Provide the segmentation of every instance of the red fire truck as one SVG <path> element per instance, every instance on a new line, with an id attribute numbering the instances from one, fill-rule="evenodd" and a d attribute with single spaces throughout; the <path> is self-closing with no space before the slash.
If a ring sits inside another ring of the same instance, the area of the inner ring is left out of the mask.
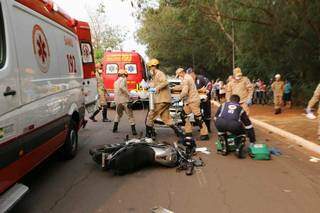
<path id="1" fill-rule="evenodd" d="M 130 91 L 132 98 L 137 99 L 143 100 L 147 100 L 148 94 L 143 88 L 143 83 L 148 77 L 147 70 L 143 59 L 140 54 L 134 51 L 130 52 L 118 51 L 117 52 L 113 51 L 107 51 L 104 56 L 103 61 L 103 71 L 104 69 L 103 75 L 104 83 L 105 87 L 109 94 L 108 98 L 108 102 L 113 102 L 114 100 L 113 91 L 114 93 L 114 83 L 117 78 L 117 73 L 119 69 L 124 69 L 128 71 L 128 79 L 127 77 L 128 90 Z"/>

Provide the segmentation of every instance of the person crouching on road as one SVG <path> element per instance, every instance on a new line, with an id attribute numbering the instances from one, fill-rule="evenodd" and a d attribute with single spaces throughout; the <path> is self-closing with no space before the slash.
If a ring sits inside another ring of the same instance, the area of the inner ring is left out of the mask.
<path id="1" fill-rule="evenodd" d="M 95 118 L 95 117 L 102 109 L 102 111 L 103 122 L 110 122 L 112 121 L 107 118 L 107 103 L 106 96 L 107 92 L 104 86 L 104 82 L 102 77 L 102 73 L 103 65 L 99 63 L 97 63 L 96 66 L 96 78 L 97 82 L 98 98 L 98 106 L 97 110 L 88 118 L 94 122 L 98 122 L 97 121 Z"/>
<path id="2" fill-rule="evenodd" d="M 272 84 L 271 86 L 274 96 L 274 110 L 275 108 L 274 114 L 280 114 L 282 110 L 281 109 L 283 99 L 284 89 L 284 83 L 281 79 L 281 75 L 280 74 L 276 74 L 275 76 L 275 80 Z"/>
<path id="3" fill-rule="evenodd" d="M 230 97 L 230 101 L 223 104 L 219 107 L 217 113 L 216 111 L 215 120 L 215 124 L 218 131 L 218 135 L 226 137 L 226 132 L 229 132 L 237 136 L 239 136 L 245 134 L 249 137 L 250 143 L 250 145 L 252 145 L 256 142 L 255 133 L 253 126 L 247 114 L 240 104 L 240 97 L 237 95 L 233 95 Z"/>
<path id="4" fill-rule="evenodd" d="M 182 118 L 185 122 L 185 132 L 186 136 L 192 136 L 192 126 L 188 117 L 189 114 L 193 113 L 196 124 L 200 127 L 200 139 L 203 140 L 209 140 L 208 130 L 206 125 L 203 120 L 200 109 L 200 97 L 198 92 L 194 81 L 191 75 L 187 74 L 185 70 L 182 68 L 180 68 L 176 70 L 176 77 L 178 77 L 182 80 L 181 87 L 181 92 L 179 96 L 177 101 L 182 100 L 184 101 L 184 105 L 182 114 Z"/>
<path id="5" fill-rule="evenodd" d="M 227 101 L 230 101 L 230 97 L 235 94 L 239 96 L 240 98 L 240 104 L 241 106 L 246 112 L 249 116 L 249 107 L 252 103 L 253 89 L 253 87 L 249 79 L 245 76 L 244 77 L 240 68 L 235 68 L 233 72 L 233 78 L 230 78 L 230 80 L 226 88 L 226 97 Z"/>
<path id="6" fill-rule="evenodd" d="M 115 81 L 114 86 L 114 100 L 116 104 L 116 115 L 114 121 L 113 131 L 114 133 L 118 131 L 118 125 L 122 116 L 124 111 L 127 114 L 129 122 L 131 126 L 132 133 L 133 135 L 137 135 L 134 118 L 133 114 L 132 105 L 130 102 L 130 97 L 127 86 L 127 78 L 128 74 L 126 70 L 120 69 L 118 72 L 118 79 Z"/>
<path id="7" fill-rule="evenodd" d="M 171 104 L 171 95 L 169 85 L 166 76 L 159 68 L 159 61 L 156 59 L 151 59 L 148 64 L 150 68 L 150 73 L 152 77 L 152 80 L 149 85 L 150 85 L 149 92 L 154 93 L 154 109 L 149 111 L 147 116 L 146 123 L 146 137 L 151 138 L 155 138 L 154 122 L 157 117 L 160 117 L 163 122 L 168 126 L 174 130 L 175 134 L 179 137 L 183 137 L 183 131 L 176 125 L 174 123 L 169 111 Z"/>
<path id="8" fill-rule="evenodd" d="M 307 117 L 310 119 L 314 119 L 316 118 L 312 112 L 312 108 L 319 102 L 318 115 L 319 122 L 318 129 L 318 141 L 320 141 L 320 84 L 319 84 L 314 92 L 314 94 L 312 98 L 310 100 L 308 104 L 308 106 L 306 112 L 307 110 Z"/>

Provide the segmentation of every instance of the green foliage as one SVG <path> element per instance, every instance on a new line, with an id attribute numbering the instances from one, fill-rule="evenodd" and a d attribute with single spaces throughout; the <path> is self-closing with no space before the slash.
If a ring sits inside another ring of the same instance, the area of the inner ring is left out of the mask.
<path id="1" fill-rule="evenodd" d="M 168 68 L 168 72 L 173 72 L 179 65 L 184 67 L 193 65 L 197 68 L 202 65 L 206 68 L 208 76 L 212 78 L 226 77 L 232 73 L 232 47 L 235 43 L 235 65 L 241 67 L 245 74 L 254 79 L 261 78 L 267 80 L 273 77 L 275 73 L 280 73 L 286 78 L 290 79 L 299 91 L 309 92 L 320 81 L 320 1 L 258 0 L 206 0 L 202 1 L 194 0 L 159 0 L 158 7 L 146 7 L 141 11 L 141 27 L 137 33 L 138 40 L 147 46 L 149 56 L 159 58 L 163 65 Z M 234 38 L 232 34 L 232 26 L 234 26 Z"/>
<path id="2" fill-rule="evenodd" d="M 102 59 L 105 51 L 108 50 L 121 49 L 121 46 L 126 37 L 125 35 L 126 33 L 118 27 L 110 25 L 106 20 L 106 15 L 107 9 L 105 4 L 101 1 L 95 9 L 88 9 L 88 13 L 90 20 L 89 22 L 92 36 L 93 47 L 95 52 L 95 61 L 98 62 Z"/>

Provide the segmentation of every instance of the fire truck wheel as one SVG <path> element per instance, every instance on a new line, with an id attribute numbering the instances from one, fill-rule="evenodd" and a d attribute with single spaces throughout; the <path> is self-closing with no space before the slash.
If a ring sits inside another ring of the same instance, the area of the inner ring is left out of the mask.
<path id="1" fill-rule="evenodd" d="M 75 157 L 77 153 L 78 149 L 78 134 L 77 130 L 76 123 L 75 121 L 71 119 L 69 125 L 68 129 L 68 133 L 64 144 L 62 148 L 63 155 L 65 159 L 71 159 Z"/>

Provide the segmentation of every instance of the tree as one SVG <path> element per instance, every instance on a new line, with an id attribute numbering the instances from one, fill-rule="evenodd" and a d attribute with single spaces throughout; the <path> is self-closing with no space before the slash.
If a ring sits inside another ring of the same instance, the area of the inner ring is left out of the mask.
<path id="1" fill-rule="evenodd" d="M 122 42 L 125 40 L 125 33 L 117 26 L 113 26 L 106 22 L 106 7 L 104 3 L 100 2 L 97 6 L 97 8 L 93 10 L 88 8 L 88 13 L 90 21 L 89 22 L 91 30 L 92 35 L 93 47 L 95 51 L 95 57 L 96 61 L 101 61 L 102 58 L 105 51 L 108 50 L 121 49 Z"/>
<path id="2" fill-rule="evenodd" d="M 168 72 L 172 72 L 179 66 L 195 66 L 196 68 L 204 65 L 207 71 L 206 75 L 213 78 L 226 77 L 232 73 L 232 45 L 235 44 L 236 50 L 236 66 L 241 67 L 245 74 L 254 79 L 261 78 L 269 81 L 276 73 L 280 73 L 286 78 L 291 79 L 299 92 L 297 95 L 301 96 L 301 100 L 308 98 L 312 88 L 319 82 L 320 78 L 319 70 L 320 66 L 320 16 L 318 12 L 320 8 L 320 1 L 288 0 L 279 1 L 275 0 L 208 0 L 204 1 L 192 0 L 159 0 L 158 7 L 147 7 L 149 1 L 145 0 L 144 9 L 139 12 L 141 27 L 137 33 L 139 41 L 147 46 L 148 56 L 159 58 L 168 69 Z M 235 30 L 235 36 L 232 36 L 232 29 L 233 25 Z"/>

